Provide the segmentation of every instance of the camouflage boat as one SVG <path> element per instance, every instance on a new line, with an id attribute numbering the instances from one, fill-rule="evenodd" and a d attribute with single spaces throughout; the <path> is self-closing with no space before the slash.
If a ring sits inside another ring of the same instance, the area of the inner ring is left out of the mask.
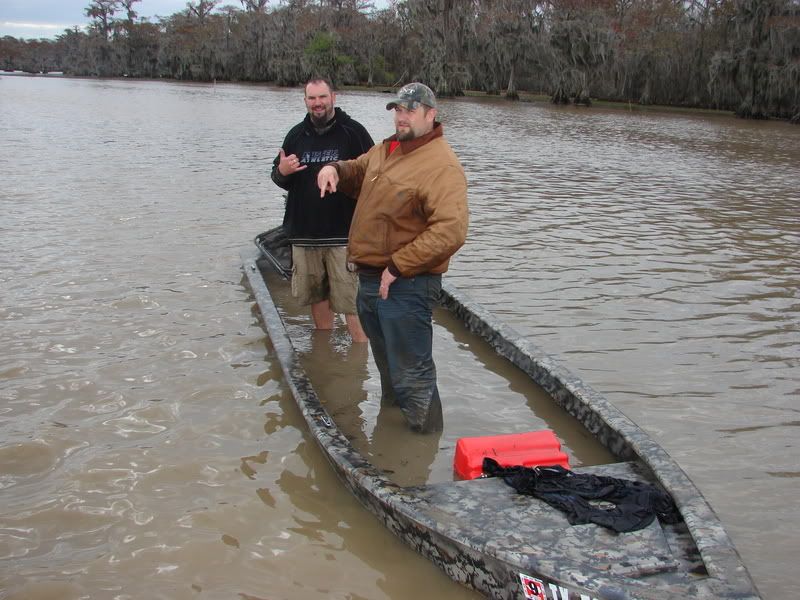
<path id="1" fill-rule="evenodd" d="M 518 493 L 497 477 L 402 487 L 355 449 L 322 405 L 301 363 L 264 278 L 267 270 L 289 275 L 286 240 L 277 228 L 256 237 L 256 248 L 242 250 L 243 267 L 286 381 L 315 439 L 346 486 L 386 527 L 456 581 L 493 599 L 601 600 L 686 598 L 697 599 L 745 599 L 760 597 L 733 544 L 707 501 L 673 459 L 647 434 L 599 394 L 527 340 L 452 287 L 444 284 L 441 304 L 498 353 L 528 375 L 612 453 L 617 462 L 573 470 L 653 484 L 670 495 L 681 516 L 677 524 L 655 520 L 646 528 L 622 534 L 594 524 L 571 525 L 563 513 L 538 499 Z"/>

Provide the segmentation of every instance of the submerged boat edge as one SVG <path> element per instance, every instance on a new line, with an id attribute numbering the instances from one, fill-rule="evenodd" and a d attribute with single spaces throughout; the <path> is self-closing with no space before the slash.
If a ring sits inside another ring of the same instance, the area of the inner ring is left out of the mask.
<path id="1" fill-rule="evenodd" d="M 442 305 L 457 316 L 472 331 L 541 386 L 620 460 L 638 459 L 652 471 L 654 477 L 675 499 L 708 570 L 707 593 L 696 597 L 743 598 L 760 598 L 736 550 L 713 510 L 681 468 L 656 442 L 601 395 L 570 373 L 554 359 L 446 282 L 443 288 Z M 395 484 L 353 448 L 324 409 L 299 363 L 294 348 L 257 265 L 261 252 L 254 248 L 241 250 L 243 267 L 269 336 L 289 386 L 313 435 L 340 477 L 351 491 L 384 525 L 458 581 L 495 597 L 523 597 L 521 585 L 504 586 L 502 590 L 488 582 L 474 580 L 486 576 L 481 570 L 506 569 L 504 564 L 476 566 L 481 560 L 480 553 L 450 537 L 440 535 L 424 511 L 414 511 L 416 499 L 405 489 Z M 650 593 L 633 596 L 618 596 L 648 598 Z M 430 534 L 437 538 L 425 541 Z"/>

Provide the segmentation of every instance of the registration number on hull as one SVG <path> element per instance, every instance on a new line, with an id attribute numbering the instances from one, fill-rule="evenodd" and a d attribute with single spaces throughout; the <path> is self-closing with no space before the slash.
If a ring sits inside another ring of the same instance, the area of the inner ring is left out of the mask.
<path id="1" fill-rule="evenodd" d="M 586 594 L 571 594 L 568 589 L 553 583 L 546 584 L 541 580 L 524 574 L 520 574 L 520 580 L 523 587 L 525 600 L 570 600 L 571 597 L 574 600 L 597 600 Z M 548 596 L 548 589 L 550 593 Z"/>

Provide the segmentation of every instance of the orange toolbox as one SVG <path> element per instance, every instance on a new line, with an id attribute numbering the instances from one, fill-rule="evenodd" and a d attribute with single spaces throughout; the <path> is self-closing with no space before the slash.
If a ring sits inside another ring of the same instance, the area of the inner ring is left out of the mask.
<path id="1" fill-rule="evenodd" d="M 568 456 L 561 449 L 561 445 L 554 433 L 548 429 L 540 431 L 490 436 L 461 438 L 457 441 L 454 462 L 454 472 L 459 479 L 474 479 L 483 476 L 482 464 L 485 456 L 495 460 L 503 467 L 517 466 L 521 465 L 526 467 L 559 465 L 569 470 Z"/>

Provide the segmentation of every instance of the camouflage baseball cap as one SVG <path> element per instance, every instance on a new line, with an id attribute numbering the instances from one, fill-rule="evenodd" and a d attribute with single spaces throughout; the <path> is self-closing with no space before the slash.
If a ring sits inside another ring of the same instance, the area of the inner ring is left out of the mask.
<path id="1" fill-rule="evenodd" d="M 432 108 L 436 108 L 436 99 L 434 93 L 430 88 L 423 84 L 418 82 L 414 82 L 406 85 L 399 90 L 396 99 L 386 105 L 386 110 L 391 110 L 398 106 L 402 106 L 410 110 L 416 109 L 421 104 L 425 105 Z"/>

